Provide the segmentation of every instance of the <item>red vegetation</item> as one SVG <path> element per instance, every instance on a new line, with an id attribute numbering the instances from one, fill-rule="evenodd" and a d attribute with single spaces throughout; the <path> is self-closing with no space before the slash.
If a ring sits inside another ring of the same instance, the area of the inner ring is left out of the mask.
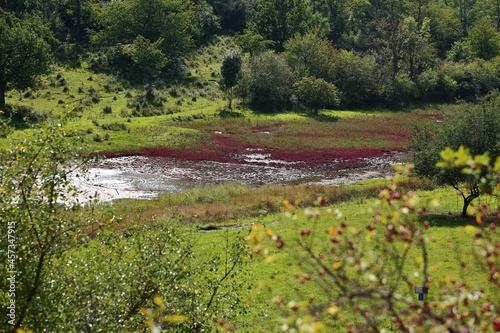
<path id="1" fill-rule="evenodd" d="M 107 157 L 127 156 L 134 155 L 140 155 L 148 157 L 164 157 L 192 161 L 211 161 L 225 163 L 246 163 L 272 165 L 283 165 L 283 162 L 292 164 L 287 164 L 287 166 L 297 168 L 304 167 L 329 168 L 333 163 L 337 169 L 359 168 L 368 165 L 367 159 L 379 158 L 386 157 L 398 152 L 393 149 L 369 148 L 335 148 L 298 151 L 290 149 L 280 149 L 248 144 L 234 140 L 227 135 L 215 134 L 202 146 L 183 148 L 148 148 L 137 151 L 117 151 L 103 153 Z M 266 156 L 266 160 L 250 162 L 246 161 L 244 157 L 255 153 Z"/>

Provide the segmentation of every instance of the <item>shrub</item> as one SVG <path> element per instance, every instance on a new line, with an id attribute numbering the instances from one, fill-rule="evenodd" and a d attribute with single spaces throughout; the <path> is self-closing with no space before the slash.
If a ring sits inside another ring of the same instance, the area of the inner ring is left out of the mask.
<path id="1" fill-rule="evenodd" d="M 267 112 L 281 110 L 286 108 L 292 93 L 293 76 L 291 71 L 283 58 L 279 55 L 271 51 L 268 51 L 253 57 L 250 61 L 248 71 L 243 71 L 243 75 L 249 76 L 242 79 L 242 84 L 246 86 L 240 90 L 240 95 L 244 99 L 247 92 L 252 107 Z M 241 94 L 245 90 L 244 96 Z"/>
<path id="2" fill-rule="evenodd" d="M 104 130 L 117 131 L 124 131 L 128 129 L 126 125 L 122 123 L 111 123 L 109 124 L 102 124 L 101 126 Z"/>
<path id="3" fill-rule="evenodd" d="M 305 77 L 294 84 L 294 89 L 300 101 L 306 106 L 312 108 L 315 114 L 318 114 L 319 108 L 330 107 L 335 107 L 339 105 L 340 100 L 338 90 L 336 86 L 320 78 L 310 77 Z"/>
<path id="4" fill-rule="evenodd" d="M 107 106 L 103 108 L 103 113 L 106 114 L 111 114 L 112 112 L 112 108 L 111 106 Z"/>
<path id="5" fill-rule="evenodd" d="M 445 102 L 453 100 L 455 97 L 458 86 L 457 82 L 447 75 L 444 69 L 436 68 L 438 69 L 430 69 L 424 72 L 418 77 L 417 82 L 418 88 L 421 95 L 424 99 L 431 101 L 441 101 Z"/>
<path id="6" fill-rule="evenodd" d="M 50 112 L 37 110 L 31 107 L 25 106 L 18 106 L 13 109 L 7 109 L 5 114 L 12 116 L 12 120 L 15 122 L 20 122 L 41 123 L 45 121 L 51 116 Z"/>

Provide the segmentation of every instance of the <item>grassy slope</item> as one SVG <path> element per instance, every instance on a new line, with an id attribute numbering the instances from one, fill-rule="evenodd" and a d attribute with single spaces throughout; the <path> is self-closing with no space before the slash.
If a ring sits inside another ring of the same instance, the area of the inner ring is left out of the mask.
<path id="1" fill-rule="evenodd" d="M 266 332 L 273 332 L 279 323 L 280 310 L 271 301 L 274 296 L 285 296 L 285 304 L 294 299 L 307 299 L 311 294 L 316 296 L 315 302 L 320 302 L 322 291 L 314 284 L 302 284 L 294 277 L 310 271 L 300 263 L 306 262 L 306 258 L 294 244 L 301 229 L 312 228 L 317 231 L 316 237 L 326 245 L 328 240 L 322 231 L 340 223 L 335 217 L 325 212 L 328 208 L 341 210 L 350 226 L 364 229 L 372 220 L 374 198 L 365 200 L 361 197 L 351 201 L 337 203 L 324 209 L 322 218 L 318 221 L 302 218 L 294 222 L 284 214 L 271 215 L 260 219 L 261 223 L 268 226 L 286 241 L 285 250 L 277 252 L 272 251 L 271 255 L 280 253 L 272 262 L 259 258 L 252 260 L 250 278 L 255 288 L 248 293 L 250 312 L 246 318 L 242 318 L 235 323 L 238 332 L 255 332 L 262 329 Z M 431 274 L 435 281 L 450 281 L 452 277 L 459 281 L 465 281 L 469 284 L 487 288 L 488 285 L 484 274 L 479 271 L 474 263 L 474 258 L 470 250 L 470 245 L 473 240 L 473 235 L 465 231 L 465 226 L 471 224 L 473 219 L 463 220 L 457 217 L 461 206 L 457 204 L 452 190 L 445 188 L 432 191 L 418 191 L 423 203 L 439 197 L 440 205 L 429 211 L 427 216 L 430 222 L 429 237 L 434 240 L 429 247 L 429 258 Z M 226 235 L 225 231 L 199 231 L 201 247 L 206 250 L 220 243 Z M 345 330 L 345 324 L 354 320 L 348 312 L 342 312 L 334 325 L 339 329 Z M 248 223 L 257 221 L 255 219 L 238 221 L 248 227 Z M 402 292 L 411 293 L 405 296 L 416 297 L 405 288 Z M 470 263 L 464 268 L 460 267 L 462 262 Z M 433 291 L 437 290 L 437 285 L 430 285 Z M 483 197 L 483 201 L 492 199 Z M 420 279 L 415 277 L 415 282 Z"/>
<path id="2" fill-rule="evenodd" d="M 139 84 L 134 85 L 120 80 L 114 76 L 93 73 L 84 66 L 77 69 L 54 67 L 50 75 L 43 78 L 40 89 L 21 92 L 11 90 L 7 95 L 7 104 L 29 106 L 40 112 L 50 112 L 49 121 L 63 122 L 68 134 L 82 136 L 93 151 L 131 150 L 149 147 L 183 147 L 203 144 L 216 131 L 232 134 L 232 139 L 252 144 L 293 150 L 332 148 L 406 148 L 408 144 L 406 135 L 413 124 L 420 122 L 429 115 L 439 115 L 444 110 L 451 110 L 453 106 L 434 106 L 404 110 L 397 113 L 381 110 L 341 111 L 323 110 L 320 117 L 312 117 L 307 113 L 259 114 L 246 109 L 237 109 L 245 117 L 237 119 L 216 117 L 217 111 L 227 105 L 217 84 L 221 59 L 231 44 L 227 38 L 219 38 L 209 45 L 193 53 L 187 61 L 190 74 L 186 79 L 158 82 L 155 87 L 155 97 L 163 102 L 161 106 L 143 106 L 139 113 L 151 115 L 146 117 L 135 116 L 137 103 L 144 95 L 144 87 Z M 21 136 L 26 129 L 12 134 L 12 139 Z M 112 112 L 103 112 L 106 107 Z M 273 135 L 266 135 L 269 129 Z M 0 146 L 6 144 L 0 140 Z"/>

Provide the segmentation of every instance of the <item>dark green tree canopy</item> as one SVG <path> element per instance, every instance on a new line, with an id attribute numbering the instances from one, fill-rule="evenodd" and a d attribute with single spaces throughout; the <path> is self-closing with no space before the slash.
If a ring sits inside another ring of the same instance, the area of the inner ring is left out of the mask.
<path id="1" fill-rule="evenodd" d="M 286 42 L 284 46 L 285 50 L 284 54 L 290 66 L 298 77 L 310 76 L 326 78 L 328 72 L 331 50 L 331 46 L 327 40 L 321 37 L 317 33 L 309 32 L 304 35 L 297 34 Z"/>
<path id="2" fill-rule="evenodd" d="M 243 80 L 245 87 L 242 89 L 248 93 L 252 107 L 261 110 L 269 112 L 281 110 L 285 109 L 289 102 L 292 93 L 293 75 L 286 62 L 280 55 L 272 51 L 267 51 L 252 58 L 249 63 L 248 70 L 244 71 Z"/>
<path id="3" fill-rule="evenodd" d="M 221 89 L 225 91 L 229 102 L 228 108 L 232 109 L 233 90 L 241 76 L 243 58 L 241 54 L 236 50 L 232 50 L 227 53 L 224 57 L 221 64 L 221 76 L 220 85 Z"/>
<path id="4" fill-rule="evenodd" d="M 11 15 L 0 13 L 0 108 L 5 107 L 5 92 L 12 88 L 21 90 L 35 85 L 40 75 L 47 73 L 51 58 L 50 48 L 48 43 L 37 33 L 45 29 L 36 26 L 36 21 L 28 22 L 18 19 Z"/>
<path id="5" fill-rule="evenodd" d="M 316 29 L 325 33 L 329 31 L 327 19 L 319 13 L 315 12 L 309 1 L 303 0 L 259 0 L 253 12 L 250 27 L 254 32 L 258 33 L 267 39 L 275 42 L 275 47 L 277 51 L 283 51 L 283 46 L 286 41 L 298 33 L 303 34 L 313 29 Z"/>
<path id="6" fill-rule="evenodd" d="M 317 78 L 309 76 L 303 78 L 294 84 L 294 89 L 299 101 L 303 103 L 307 107 L 311 108 L 316 116 L 318 113 L 320 108 L 331 107 L 335 107 L 339 105 L 340 101 L 338 89 L 333 84 L 328 82 L 321 78 Z"/>
<path id="7" fill-rule="evenodd" d="M 99 19 L 102 29 L 94 37 L 95 42 L 106 45 L 131 44 L 135 39 L 139 35 L 150 41 L 155 42 L 162 38 L 162 42 L 159 48 L 167 57 L 178 56 L 194 46 L 194 39 L 199 33 L 194 9 L 191 1 L 175 0 L 152 0 L 148 1 L 134 0 L 112 1 L 100 11 Z"/>
<path id="8" fill-rule="evenodd" d="M 474 26 L 469 29 L 469 35 L 467 39 L 474 55 L 480 58 L 487 60 L 494 58 L 496 56 L 500 55 L 500 34 L 495 27 L 490 21 L 484 19 L 478 21 Z"/>

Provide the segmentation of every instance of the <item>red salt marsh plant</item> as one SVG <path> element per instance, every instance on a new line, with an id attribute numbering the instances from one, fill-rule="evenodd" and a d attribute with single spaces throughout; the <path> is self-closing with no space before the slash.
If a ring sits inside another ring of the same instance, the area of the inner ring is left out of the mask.
<path id="1" fill-rule="evenodd" d="M 269 154 L 271 158 L 287 161 L 301 161 L 308 165 L 320 164 L 343 161 L 338 167 L 344 168 L 363 167 L 361 159 L 381 157 L 408 150 L 410 142 L 409 137 L 413 123 L 424 121 L 435 121 L 432 114 L 421 115 L 413 113 L 395 113 L 381 112 L 372 114 L 362 113 L 344 117 L 314 118 L 297 116 L 292 120 L 282 116 L 260 119 L 253 116 L 245 118 L 185 122 L 179 125 L 194 129 L 202 133 L 201 137 L 188 147 L 178 148 L 165 147 L 139 150 L 134 152 L 145 156 L 166 157 L 187 160 L 206 160 L 220 162 L 244 162 L 237 157 L 254 150 L 262 154 Z M 118 153 L 113 152 L 105 155 L 112 156 Z M 128 154 L 131 152 L 117 152 L 121 154 Z"/>

